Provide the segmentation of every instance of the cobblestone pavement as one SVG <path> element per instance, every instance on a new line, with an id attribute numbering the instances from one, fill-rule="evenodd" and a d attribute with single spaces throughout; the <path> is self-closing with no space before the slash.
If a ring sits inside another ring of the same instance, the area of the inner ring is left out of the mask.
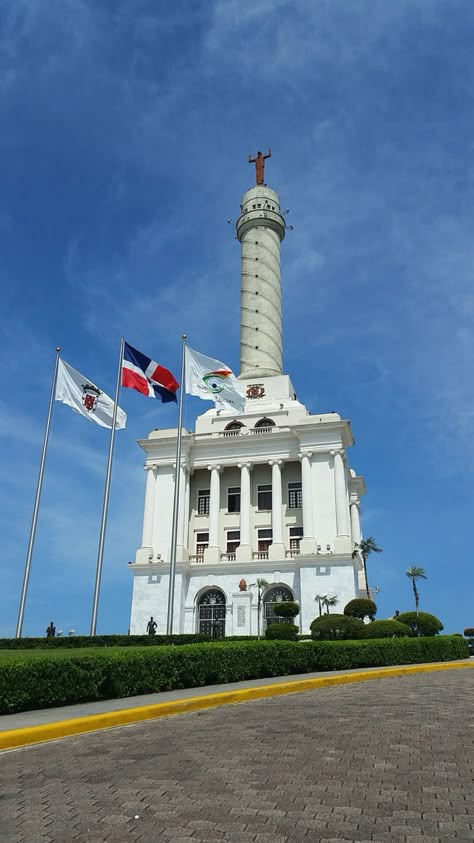
<path id="1" fill-rule="evenodd" d="M 3 754 L 0 763 L 0 838 L 2 843 L 82 841 L 200 843 L 283 843 L 295 841 L 375 841 L 381 843 L 474 842 L 474 670 L 461 670 L 374 681 L 319 690 L 230 706 L 82 736 Z"/>

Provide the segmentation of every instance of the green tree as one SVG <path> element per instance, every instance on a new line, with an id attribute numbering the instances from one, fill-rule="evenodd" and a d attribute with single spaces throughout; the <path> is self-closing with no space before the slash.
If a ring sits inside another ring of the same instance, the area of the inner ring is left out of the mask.
<path id="1" fill-rule="evenodd" d="M 262 578 L 257 578 L 256 582 L 250 584 L 249 588 L 256 587 L 257 589 L 257 637 L 259 641 L 261 636 L 260 631 L 260 619 L 261 615 L 262 595 L 263 590 L 269 586 L 269 582 Z"/>
<path id="2" fill-rule="evenodd" d="M 363 620 L 366 616 L 372 621 L 374 621 L 377 610 L 375 602 L 366 598 L 355 598 L 348 602 L 344 609 L 344 615 L 355 617 Z"/>
<path id="3" fill-rule="evenodd" d="M 407 569 L 406 574 L 411 580 L 412 584 L 415 602 L 416 612 L 418 615 L 419 603 L 419 595 L 416 583 L 417 580 L 422 579 L 427 579 L 424 568 L 420 567 L 412 566 Z"/>
<path id="4" fill-rule="evenodd" d="M 273 609 L 274 613 L 277 617 L 288 618 L 295 618 L 300 612 L 300 608 L 299 604 L 293 601 L 284 601 L 275 604 Z"/>
<path id="5" fill-rule="evenodd" d="M 330 614 L 329 610 L 337 605 L 339 601 L 339 599 L 335 596 L 331 597 L 327 596 L 322 600 L 322 604 L 326 609 L 326 614 Z"/>
<path id="6" fill-rule="evenodd" d="M 414 635 L 423 637 L 436 635 L 444 629 L 443 624 L 437 617 L 431 614 L 420 611 L 420 612 L 410 611 L 412 612 L 401 613 L 396 620 L 401 623 L 405 624 L 410 627 Z"/>
<path id="7" fill-rule="evenodd" d="M 322 615 L 322 610 L 323 604 L 327 597 L 327 595 L 324 595 L 316 594 L 314 598 L 318 603 L 319 613 L 320 618 Z"/>
<path id="8" fill-rule="evenodd" d="M 359 556 L 363 559 L 363 564 L 366 587 L 367 598 L 371 599 L 368 580 L 367 569 L 367 559 L 371 552 L 378 553 L 382 552 L 382 549 L 377 546 L 375 540 L 371 535 L 367 539 L 363 539 L 358 543 L 356 543 L 352 554 L 352 558 Z"/>

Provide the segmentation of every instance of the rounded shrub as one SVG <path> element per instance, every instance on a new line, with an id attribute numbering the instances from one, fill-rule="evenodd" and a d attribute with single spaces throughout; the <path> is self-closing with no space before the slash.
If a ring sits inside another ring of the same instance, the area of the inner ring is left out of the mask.
<path id="1" fill-rule="evenodd" d="M 274 604 L 273 610 L 275 615 L 279 617 L 287 618 L 292 617 L 296 617 L 300 611 L 300 607 L 298 603 L 291 601 L 282 601 L 282 602 Z"/>
<path id="2" fill-rule="evenodd" d="M 362 620 L 366 617 L 370 617 L 370 620 L 374 620 L 377 610 L 375 602 L 367 598 L 357 598 L 350 601 L 344 608 L 344 615 L 358 618 Z"/>
<path id="3" fill-rule="evenodd" d="M 434 636 L 444 629 L 442 622 L 434 615 L 424 612 L 411 611 L 402 613 L 398 616 L 397 621 L 409 626 L 415 636 Z"/>
<path id="4" fill-rule="evenodd" d="M 364 626 L 364 638 L 394 638 L 410 636 L 412 635 L 412 631 L 407 625 L 396 620 L 386 619 L 388 620 L 380 620 Z"/>
<path id="5" fill-rule="evenodd" d="M 313 620 L 310 626 L 311 633 L 313 640 L 357 639 L 363 638 L 364 632 L 364 623 L 359 619 L 341 614 L 330 614 L 324 615 Z"/>
<path id="6" fill-rule="evenodd" d="M 277 623 L 268 625 L 265 632 L 266 639 L 271 640 L 286 640 L 297 641 L 299 630 L 298 626 L 291 624 L 281 624 Z"/>

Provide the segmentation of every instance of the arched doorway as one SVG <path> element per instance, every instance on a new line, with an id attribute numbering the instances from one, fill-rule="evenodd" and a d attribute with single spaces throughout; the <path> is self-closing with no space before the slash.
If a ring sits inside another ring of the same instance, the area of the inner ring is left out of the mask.
<path id="1" fill-rule="evenodd" d="M 226 601 L 225 596 L 221 590 L 217 588 L 210 588 L 202 593 L 197 602 L 198 618 L 198 632 L 216 638 L 223 638 L 225 634 Z"/>
<path id="2" fill-rule="evenodd" d="M 268 624 L 279 623 L 294 623 L 294 618 L 283 618 L 276 615 L 274 611 L 275 605 L 281 602 L 294 601 L 294 596 L 292 590 L 288 587 L 284 585 L 275 585 L 268 589 L 264 595 L 263 600 L 263 604 L 264 630 Z"/>

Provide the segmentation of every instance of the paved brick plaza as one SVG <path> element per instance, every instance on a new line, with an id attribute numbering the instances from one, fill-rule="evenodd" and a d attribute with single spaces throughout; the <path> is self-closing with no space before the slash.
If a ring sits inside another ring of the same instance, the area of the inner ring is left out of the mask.
<path id="1" fill-rule="evenodd" d="M 474 670 L 457 670 L 330 688 L 226 707 L 88 735 L 3 754 L 0 765 L 1 841 L 146 841 L 254 843 L 283 843 L 287 841 L 362 841 L 424 843 L 439 841 L 474 841 Z"/>

